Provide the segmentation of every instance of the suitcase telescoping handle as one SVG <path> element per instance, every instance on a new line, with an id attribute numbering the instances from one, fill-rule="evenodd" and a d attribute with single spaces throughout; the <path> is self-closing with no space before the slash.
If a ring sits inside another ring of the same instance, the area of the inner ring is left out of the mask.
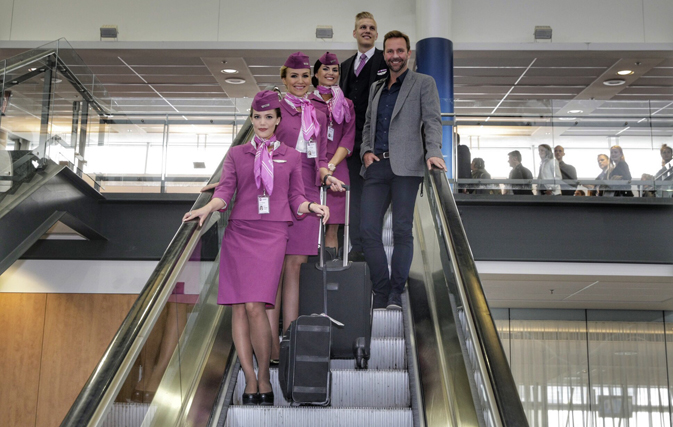
<path id="1" fill-rule="evenodd" d="M 345 184 L 343 186 L 346 190 L 345 212 L 344 229 L 344 234 L 342 264 L 344 268 L 348 268 L 348 253 L 350 244 L 349 237 L 349 230 L 350 196 L 350 186 Z M 320 267 L 323 268 L 325 264 L 324 257 L 324 247 L 325 249 L 324 236 L 325 231 L 321 221 L 320 236 Z M 327 186 L 320 186 L 320 203 L 325 206 L 326 203 L 326 198 Z"/>
<path id="2" fill-rule="evenodd" d="M 326 226 L 323 222 L 323 218 L 320 218 L 320 230 L 319 228 L 320 240 L 319 252 L 320 268 L 322 273 L 323 295 L 323 314 L 328 315 L 327 310 L 327 285 L 326 268 L 324 259 L 325 245 L 325 230 Z M 320 190 L 320 201 L 321 205 L 326 205 L 326 187 L 321 185 Z"/>

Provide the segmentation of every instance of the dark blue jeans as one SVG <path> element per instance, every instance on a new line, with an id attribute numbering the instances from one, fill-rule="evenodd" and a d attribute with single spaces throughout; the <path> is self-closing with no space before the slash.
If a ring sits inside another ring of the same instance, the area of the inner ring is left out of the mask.
<path id="1" fill-rule="evenodd" d="M 374 292 L 379 295 L 387 296 L 391 293 L 402 293 L 407 280 L 413 256 L 413 237 L 412 232 L 414 208 L 419 185 L 423 182 L 423 177 L 403 176 L 398 176 L 394 174 L 391 168 L 389 159 L 382 159 L 371 164 L 366 171 L 362 196 L 361 221 L 361 232 L 365 257 L 370 269 Z M 390 275 L 382 239 L 382 231 L 384 215 L 392 201 L 394 248 L 391 263 Z"/>

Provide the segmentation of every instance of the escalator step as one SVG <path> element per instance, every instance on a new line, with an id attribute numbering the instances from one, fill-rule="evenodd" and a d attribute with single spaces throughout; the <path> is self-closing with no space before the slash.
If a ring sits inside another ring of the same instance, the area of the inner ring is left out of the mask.
<path id="1" fill-rule="evenodd" d="M 225 425 L 227 427 L 250 426 L 301 427 L 350 427 L 357 426 L 380 427 L 407 427 L 413 425 L 412 412 L 410 408 L 390 409 L 313 407 L 302 407 L 296 408 L 280 407 L 230 406 Z"/>
<path id="2" fill-rule="evenodd" d="M 372 338 L 371 345 L 371 355 L 369 362 L 368 369 L 373 370 L 394 370 L 401 369 L 405 370 L 407 368 L 406 361 L 405 343 L 403 338 Z M 355 359 L 332 359 L 331 364 L 331 369 L 355 369 Z"/>
<path id="3" fill-rule="evenodd" d="M 374 310 L 372 322 L 372 338 L 404 338 L 404 329 L 402 317 L 402 312 L 397 310 Z"/>
<path id="4" fill-rule="evenodd" d="M 332 370 L 332 407 L 356 407 L 391 408 L 410 407 L 409 379 L 407 371 L 401 370 Z M 278 369 L 271 369 L 271 381 L 276 402 L 276 406 L 286 406 L 290 405 L 284 400 L 278 381 Z M 245 386 L 245 379 L 242 370 L 239 373 L 234 394 L 233 405 L 239 405 Z"/>

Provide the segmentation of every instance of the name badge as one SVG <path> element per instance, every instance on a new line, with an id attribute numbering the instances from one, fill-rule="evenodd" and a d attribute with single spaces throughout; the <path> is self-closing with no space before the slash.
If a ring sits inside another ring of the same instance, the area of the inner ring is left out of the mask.
<path id="1" fill-rule="evenodd" d="M 331 126 L 329 126 L 327 130 L 327 137 L 329 141 L 333 141 L 334 137 L 334 128 Z"/>
<path id="2" fill-rule="evenodd" d="M 317 158 L 317 146 L 316 142 L 307 142 L 307 157 L 310 158 Z"/>
<path id="3" fill-rule="evenodd" d="M 269 196 L 267 195 L 259 195 L 258 198 L 258 213 L 261 214 L 269 214 L 270 212 Z"/>

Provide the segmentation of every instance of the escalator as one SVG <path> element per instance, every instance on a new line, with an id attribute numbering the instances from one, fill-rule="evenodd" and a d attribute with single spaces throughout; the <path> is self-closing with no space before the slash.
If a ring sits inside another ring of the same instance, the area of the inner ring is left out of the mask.
<path id="1" fill-rule="evenodd" d="M 1 182 L 11 182 L 6 191 L 0 193 L 0 239 L 3 243 L 0 247 L 0 275 L 17 260 L 55 224 L 61 222 L 89 240 L 106 240 L 95 229 L 95 220 L 99 201 L 105 199 L 102 195 L 66 166 L 57 164 L 48 159 L 39 159 L 30 151 L 10 151 L 13 172 L 11 178 Z"/>
<path id="2" fill-rule="evenodd" d="M 63 421 L 61 426 L 277 426 L 341 426 L 364 425 L 392 427 L 397 426 L 528 426 L 513 379 L 486 302 L 462 223 L 445 175 L 433 170 L 425 177 L 423 194 L 418 198 L 414 222 L 414 257 L 401 311 L 377 310 L 374 315 L 370 366 L 368 370 L 355 370 L 353 361 L 332 360 L 332 403 L 330 407 L 290 407 L 283 399 L 277 383 L 277 371 L 272 370 L 272 382 L 276 399 L 275 407 L 245 407 L 240 405 L 243 383 L 231 334 L 231 308 L 216 305 L 219 261 L 201 258 L 203 240 L 206 235 L 221 235 L 228 213 L 214 213 L 200 230 L 194 222 L 182 225 L 101 360 Z M 179 331 L 170 349 L 170 361 L 159 369 L 153 359 L 144 365 L 162 373 L 158 387 L 144 392 L 147 398 L 136 401 L 127 397 L 143 375 L 135 375 L 139 362 L 158 328 Z M 191 299 L 182 295 L 190 313 L 174 326 L 158 321 L 170 305 L 179 303 L 179 286 L 190 289 Z M 234 144 L 247 143 L 252 131 L 249 120 L 239 132 Z M 211 194 L 202 193 L 193 208 L 199 208 L 210 200 Z M 210 181 L 219 181 L 219 169 Z M 383 237 L 392 238 L 389 229 Z"/>

